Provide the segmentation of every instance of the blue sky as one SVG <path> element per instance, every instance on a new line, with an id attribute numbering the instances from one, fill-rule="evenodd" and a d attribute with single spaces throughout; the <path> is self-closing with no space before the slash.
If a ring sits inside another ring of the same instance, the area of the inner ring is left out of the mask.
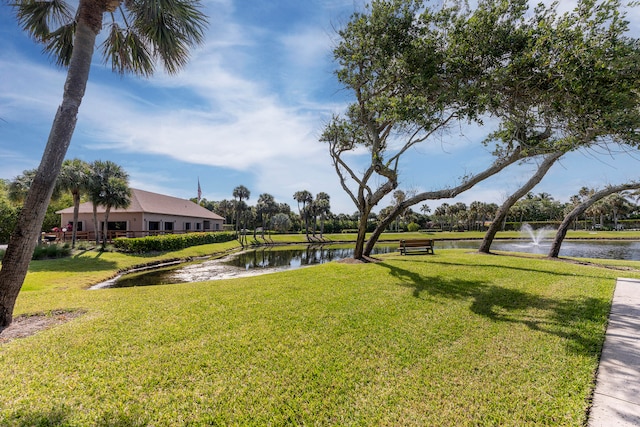
<path id="1" fill-rule="evenodd" d="M 341 27 L 363 2 L 351 0 L 244 0 L 209 0 L 204 2 L 210 21 L 205 44 L 194 51 L 188 66 L 175 77 L 159 72 L 150 79 L 114 75 L 96 52 L 89 82 L 67 158 L 80 158 L 87 161 L 113 160 L 130 174 L 130 186 L 183 198 L 196 197 L 198 178 L 205 198 L 212 200 L 232 199 L 233 187 L 243 184 L 251 191 L 250 205 L 255 203 L 260 193 L 270 193 L 279 201 L 296 208 L 292 195 L 298 190 L 329 193 L 334 213 L 353 213 L 356 209 L 341 188 L 325 146 L 317 139 L 331 115 L 343 111 L 351 96 L 335 80 L 331 49 L 335 41 L 335 28 Z M 54 115 L 61 98 L 65 76 L 17 26 L 10 8 L 4 3 L 0 7 L 0 178 L 11 179 L 27 170 L 38 166 Z M 402 166 L 400 189 L 426 191 L 456 185 L 462 176 L 484 169 L 492 160 L 490 152 L 478 143 L 492 130 L 490 122 L 483 128 L 459 127 L 411 151 Z M 583 186 L 597 187 L 640 178 L 640 152 L 617 154 L 591 151 L 570 154 L 551 170 L 534 192 L 547 192 L 563 202 Z M 432 208 L 442 203 L 482 201 L 499 203 L 528 179 L 532 165 L 514 166 L 453 200 L 427 202 Z M 635 37 L 640 36 L 640 12 L 637 7 L 629 16 Z M 562 10 L 569 10 L 575 2 L 562 0 Z"/>

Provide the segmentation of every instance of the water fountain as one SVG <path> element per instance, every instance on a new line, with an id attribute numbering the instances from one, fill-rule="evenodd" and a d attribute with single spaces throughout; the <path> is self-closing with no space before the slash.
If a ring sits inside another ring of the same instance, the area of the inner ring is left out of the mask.
<path id="1" fill-rule="evenodd" d="M 553 231 L 551 228 L 545 227 L 535 230 L 528 223 L 524 223 L 521 228 L 521 232 L 531 238 L 531 243 L 535 246 L 539 246 L 544 237 L 549 234 Z"/>

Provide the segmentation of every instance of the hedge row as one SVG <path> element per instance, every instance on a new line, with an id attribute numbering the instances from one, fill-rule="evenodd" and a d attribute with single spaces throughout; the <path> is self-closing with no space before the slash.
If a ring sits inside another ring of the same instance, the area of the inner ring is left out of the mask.
<path id="1" fill-rule="evenodd" d="M 143 237 L 141 238 L 117 238 L 112 242 L 116 248 L 121 251 L 131 253 L 161 252 L 178 250 L 193 246 L 215 243 L 221 243 L 235 240 L 235 234 L 230 232 L 216 232 L 206 233 L 198 232 L 200 233 L 173 234 Z"/>

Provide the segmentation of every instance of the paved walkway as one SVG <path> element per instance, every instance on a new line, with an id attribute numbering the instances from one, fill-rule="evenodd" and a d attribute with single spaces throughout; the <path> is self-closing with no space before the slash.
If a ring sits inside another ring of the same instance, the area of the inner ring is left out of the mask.
<path id="1" fill-rule="evenodd" d="M 588 427 L 623 427 L 640 426 L 640 280 L 619 278 L 617 282 L 602 354 L 597 377 L 592 407 L 589 418 Z"/>

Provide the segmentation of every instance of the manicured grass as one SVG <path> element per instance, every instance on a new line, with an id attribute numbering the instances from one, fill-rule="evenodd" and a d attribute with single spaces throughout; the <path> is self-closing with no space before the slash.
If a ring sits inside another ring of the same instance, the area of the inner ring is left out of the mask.
<path id="1" fill-rule="evenodd" d="M 302 425 L 434 425 L 443 426 L 488 425 L 559 425 L 580 426 L 584 423 L 617 271 L 535 258 L 478 255 L 461 250 L 441 250 L 430 256 L 385 256 L 377 264 L 328 264 L 282 273 L 239 279 L 187 284 L 83 291 L 86 282 L 113 274 L 115 270 L 140 263 L 140 257 L 112 253 L 84 254 L 64 262 L 56 260 L 33 263 L 16 309 L 20 313 L 65 309 L 85 309 L 87 314 L 37 335 L 0 345 L 0 419 L 7 425 Z M 624 271 L 625 277 L 640 277 L 637 271 Z M 184 257 L 185 253 L 152 257 Z"/>

